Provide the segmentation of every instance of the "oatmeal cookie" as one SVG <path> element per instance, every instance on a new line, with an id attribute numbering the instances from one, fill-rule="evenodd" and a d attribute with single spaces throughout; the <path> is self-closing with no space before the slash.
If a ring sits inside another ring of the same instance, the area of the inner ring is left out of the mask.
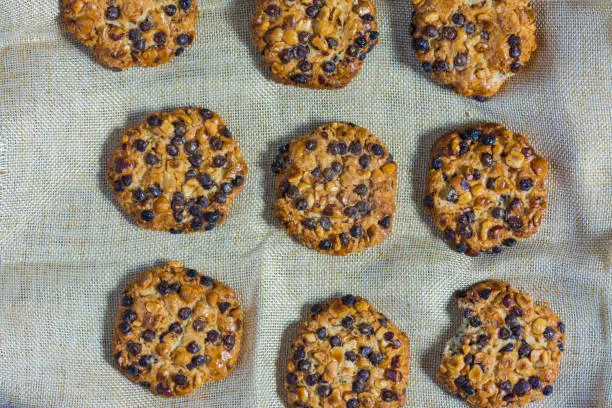
<path id="1" fill-rule="evenodd" d="M 363 250 L 384 240 L 391 231 L 393 217 L 395 209 L 395 197 L 397 165 L 382 142 L 366 129 L 347 123 L 331 123 L 320 127 L 307 136 L 299 137 L 282 147 L 272 166 L 276 174 L 276 198 L 274 213 L 288 233 L 304 245 L 324 253 L 335 255 L 345 255 Z"/>
<path id="2" fill-rule="evenodd" d="M 105 66 L 119 70 L 124 70 L 134 65 L 148 67 L 156 66 L 167 62 L 175 55 L 180 55 L 186 47 L 193 42 L 195 34 L 194 28 L 198 15 L 197 0 L 62 0 L 63 21 L 66 28 L 76 39 L 92 50 L 96 58 Z"/>
<path id="3" fill-rule="evenodd" d="M 157 113 L 149 115 L 146 120 L 134 128 L 126 131 L 117 150 L 112 154 L 109 164 L 108 180 L 113 186 L 116 198 L 128 214 L 132 216 L 138 225 L 147 229 L 167 231 L 175 233 L 209 230 L 225 220 L 231 201 L 243 188 L 248 169 L 237 144 L 232 138 L 232 134 L 217 114 L 207 109 L 184 108 L 168 113 Z"/>
<path id="4" fill-rule="evenodd" d="M 180 262 L 174 261 L 144 273 L 129 286 L 123 295 L 113 342 L 113 355 L 122 372 L 131 380 L 164 397 L 183 396 L 195 391 L 203 383 L 220 380 L 230 374 L 235 367 L 240 349 L 242 332 L 242 312 L 233 290 L 223 283 L 182 266 Z"/>
<path id="5" fill-rule="evenodd" d="M 477 284 L 467 291 L 458 294 L 458 304 L 464 316 L 464 322 L 457 336 L 448 343 L 438 373 L 438 380 L 452 393 L 465 400 L 470 406 L 479 408 L 522 407 L 533 401 L 538 401 L 553 392 L 553 383 L 557 376 L 565 342 L 565 324 L 545 305 L 535 305 L 530 296 L 512 288 L 506 282 L 490 281 Z"/>
<path id="6" fill-rule="evenodd" d="M 436 81 L 449 86 L 458 93 L 482 101 L 496 93 L 507 79 L 515 75 L 529 60 L 536 48 L 535 25 L 535 13 L 530 4 L 531 0 L 412 0 L 416 10 L 413 15 L 411 29 L 417 57 L 421 60 L 423 69 Z"/>
<path id="7" fill-rule="evenodd" d="M 410 348 L 408 336 L 384 316 L 378 312 L 364 299 L 347 294 L 324 305 L 316 305 L 312 308 L 307 322 L 302 323 L 291 346 L 291 354 L 288 359 L 285 386 L 288 391 L 289 406 L 293 408 L 366 408 L 394 408 L 405 406 L 409 370 Z"/>
<path id="8" fill-rule="evenodd" d="M 376 20 L 376 8 L 370 0 L 306 0 L 300 1 L 258 0 L 256 9 L 251 25 L 252 35 L 258 52 L 262 53 L 265 64 L 271 67 L 272 77 L 279 82 L 303 87 L 332 89 L 345 87 L 360 70 L 367 55 L 377 43 L 379 35 Z"/>
<path id="9" fill-rule="evenodd" d="M 498 124 L 486 124 L 461 131 L 452 131 L 441 137 L 434 145 L 431 152 L 430 168 L 427 179 L 427 188 L 424 202 L 436 224 L 444 233 L 445 239 L 459 252 L 474 256 L 481 251 L 500 252 L 500 245 L 514 246 L 519 239 L 528 237 L 536 232 L 541 223 L 547 207 L 547 188 L 548 162 L 535 152 L 525 136 L 511 132 Z"/>

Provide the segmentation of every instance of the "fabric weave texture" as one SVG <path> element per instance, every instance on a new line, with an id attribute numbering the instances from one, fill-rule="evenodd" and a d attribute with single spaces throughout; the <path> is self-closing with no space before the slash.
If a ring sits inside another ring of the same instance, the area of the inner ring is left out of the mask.
<path id="1" fill-rule="evenodd" d="M 462 402 L 446 393 L 434 380 L 444 344 L 457 327 L 459 316 L 449 299 L 454 291 L 485 279 L 503 279 L 541 301 L 546 300 L 567 325 L 566 350 L 554 391 L 539 407 L 608 407 L 612 405 L 612 243 L 612 118 L 612 16 L 608 0 L 536 0 L 538 48 L 529 65 L 486 104 L 459 96 L 427 79 L 411 49 L 409 1 L 377 0 L 380 43 L 369 55 L 360 74 L 344 90 L 315 91 L 272 83 L 250 41 L 248 27 L 255 5 L 253 0 L 201 0 L 195 43 L 170 63 L 152 69 L 132 68 L 122 74 L 105 69 L 61 27 L 58 0 L 4 0 L 0 6 L 0 297 L 0 407 L 144 407 L 273 408 L 285 406 L 282 380 L 289 343 L 310 304 L 347 293 L 364 297 L 410 336 L 412 351 L 407 407 L 464 407 Z M 207 384 L 186 398 L 164 400 L 125 379 L 111 361 L 111 340 L 120 294 L 130 280 L 148 268 L 174 258 L 235 288 L 245 315 L 242 353 L 236 371 L 222 382 Z M 218 112 L 236 137 L 250 169 L 245 188 L 232 204 L 227 222 L 214 231 L 178 236 L 138 229 L 111 198 L 110 186 L 104 181 L 107 161 L 125 129 L 142 121 L 147 113 L 184 106 L 203 106 Z M 330 121 L 348 121 L 367 128 L 384 141 L 398 163 L 397 209 L 392 235 L 380 245 L 344 258 L 321 255 L 292 241 L 272 218 L 274 175 L 269 168 L 279 146 Z M 430 147 L 439 136 L 452 129 L 482 122 L 497 122 L 529 137 L 533 147 L 550 161 L 548 213 L 538 233 L 499 255 L 472 258 L 452 252 L 445 244 L 422 205 Z"/>

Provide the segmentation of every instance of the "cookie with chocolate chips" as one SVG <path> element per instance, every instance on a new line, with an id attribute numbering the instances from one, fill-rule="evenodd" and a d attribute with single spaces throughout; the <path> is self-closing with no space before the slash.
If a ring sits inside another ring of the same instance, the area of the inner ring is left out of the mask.
<path id="1" fill-rule="evenodd" d="M 307 136 L 299 137 L 282 147 L 272 166 L 276 174 L 276 200 L 273 212 L 288 233 L 304 245 L 326 254 L 343 255 L 359 251 L 383 241 L 390 234 L 395 208 L 395 198 L 397 166 L 383 143 L 366 129 L 347 123 L 331 123 L 320 127 Z"/>
<path id="2" fill-rule="evenodd" d="M 202 383 L 219 380 L 229 375 L 236 365 L 240 349 L 242 332 L 242 312 L 233 290 L 223 283 L 185 267 L 179 262 L 174 261 L 144 273 L 127 288 L 122 296 L 113 343 L 113 355 L 122 372 L 131 380 L 164 397 L 186 396 L 200 387 Z"/>
<path id="3" fill-rule="evenodd" d="M 378 42 L 378 36 L 375 5 L 369 0 L 319 0 L 303 2 L 284 2 L 276 0 L 258 0 L 256 9 L 251 25 L 252 35 L 258 52 L 262 53 L 264 63 L 270 67 L 272 77 L 279 82 L 302 87 L 325 89 L 341 88 L 347 85 L 360 70 L 367 55 Z"/>
<path id="4" fill-rule="evenodd" d="M 486 124 L 473 128 L 450 132 L 441 137 L 434 145 L 431 152 L 426 194 L 424 204 L 432 216 L 436 225 L 443 231 L 445 240 L 459 252 L 474 256 L 481 251 L 499 252 L 502 246 L 515 246 L 519 239 L 528 237 L 538 230 L 547 207 L 547 189 L 548 163 L 543 157 L 536 153 L 525 136 L 510 131 L 498 124 Z"/>
<path id="5" fill-rule="evenodd" d="M 197 0 L 170 0 L 162 2 L 151 0 L 62 0 L 63 21 L 66 28 L 76 39 L 91 49 L 101 64 L 114 69 L 123 70 L 133 66 L 153 67 L 167 62 L 176 55 L 180 55 L 186 47 L 193 42 L 195 35 L 194 27 L 198 16 Z"/>
<path id="6" fill-rule="evenodd" d="M 313 306 L 306 322 L 301 324 L 291 346 L 284 383 L 288 393 L 289 408 L 343 408 L 376 407 L 397 408 L 405 405 L 409 370 L 410 348 L 408 336 L 384 316 L 377 311 L 364 299 L 347 295 L 322 305 Z"/>
<path id="7" fill-rule="evenodd" d="M 132 216 L 138 225 L 147 229 L 167 231 L 174 233 L 208 230 L 225 221 L 232 200 L 243 188 L 248 168 L 237 144 L 232 138 L 232 134 L 217 114 L 206 109 L 182 108 L 172 112 L 151 114 L 140 125 L 126 131 L 119 146 L 109 160 L 108 181 L 112 184 L 117 200 L 128 214 Z"/>
<path id="8" fill-rule="evenodd" d="M 533 401 L 539 401 L 553 392 L 553 383 L 557 377 L 565 343 L 565 325 L 547 306 L 535 304 L 529 295 L 512 288 L 508 283 L 496 281 L 478 283 L 466 292 L 458 293 L 458 305 L 465 318 L 458 334 L 447 344 L 437 377 L 447 390 L 465 400 L 470 406 L 479 408 L 522 407 Z"/>
<path id="9" fill-rule="evenodd" d="M 416 55 L 421 60 L 423 69 L 433 80 L 449 86 L 458 93 L 482 101 L 496 93 L 508 78 L 512 77 L 526 65 L 536 48 L 535 25 L 535 13 L 531 6 L 531 0 L 496 0 L 484 1 L 462 0 L 412 0 L 415 10 L 413 15 L 411 28 Z"/>

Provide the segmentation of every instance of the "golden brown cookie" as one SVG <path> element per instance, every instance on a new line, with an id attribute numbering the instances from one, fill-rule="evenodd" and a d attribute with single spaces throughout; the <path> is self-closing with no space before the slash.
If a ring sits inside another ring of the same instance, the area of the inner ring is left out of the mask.
<path id="1" fill-rule="evenodd" d="M 131 380 L 164 397 L 187 395 L 200 387 L 202 383 L 219 380 L 229 375 L 235 366 L 240 349 L 242 332 L 242 312 L 233 290 L 223 283 L 200 274 L 196 270 L 184 268 L 180 262 L 174 261 L 144 273 L 126 289 L 122 298 L 113 343 L 113 355 L 123 373 Z"/>
<path id="2" fill-rule="evenodd" d="M 258 52 L 262 53 L 265 64 L 271 67 L 272 77 L 279 82 L 309 88 L 341 88 L 347 85 L 360 70 L 367 55 L 378 42 L 378 36 L 375 5 L 369 0 L 308 0 L 300 1 L 258 0 L 256 9 L 251 25 L 252 35 Z"/>
<path id="3" fill-rule="evenodd" d="M 498 124 L 485 124 L 475 128 L 450 132 L 441 137 L 432 148 L 425 200 L 425 205 L 431 214 L 435 223 L 444 233 L 445 239 L 459 252 L 474 256 L 481 251 L 500 252 L 500 245 L 514 246 L 518 239 L 525 238 L 536 232 L 541 223 L 547 207 L 547 188 L 548 162 L 535 152 L 525 136 L 511 132 Z"/>
<path id="4" fill-rule="evenodd" d="M 436 81 L 449 86 L 458 93 L 482 101 L 496 93 L 507 79 L 515 75 L 529 60 L 536 48 L 535 25 L 535 13 L 530 4 L 532 0 L 488 0 L 484 1 L 464 0 L 412 0 L 415 10 L 413 15 L 411 28 L 417 57 L 421 60 L 423 69 Z"/>
<path id="5" fill-rule="evenodd" d="M 391 231 L 393 217 L 395 209 L 395 197 L 397 165 L 382 142 L 366 129 L 347 123 L 331 123 L 320 127 L 307 136 L 299 137 L 282 147 L 272 166 L 276 174 L 276 198 L 274 213 L 288 233 L 304 245 L 324 253 L 335 255 L 346 255 L 352 252 L 357 252 L 383 241 Z"/>
<path id="6" fill-rule="evenodd" d="M 147 229 L 167 231 L 175 233 L 209 230 L 224 221 L 233 198 L 242 190 L 247 172 L 247 167 L 237 143 L 232 138 L 232 134 L 217 114 L 207 109 L 182 108 L 168 113 L 157 113 L 149 115 L 147 119 L 136 127 L 126 131 L 117 150 L 112 154 L 109 164 L 108 180 L 113 186 L 117 200 L 128 214 L 132 216 L 138 225 Z"/>
<path id="7" fill-rule="evenodd" d="M 99 62 L 108 67 L 120 70 L 124 70 L 134 65 L 148 67 L 156 66 L 167 62 L 175 55 L 180 55 L 186 47 L 193 42 L 195 34 L 194 28 L 198 15 L 197 0 L 62 0 L 63 19 L 66 29 L 79 41 L 91 49 Z"/>
<path id="8" fill-rule="evenodd" d="M 535 305 L 530 296 L 512 288 L 506 282 L 490 281 L 477 284 L 466 292 L 458 294 L 458 304 L 464 315 L 464 322 L 457 336 L 448 343 L 438 373 L 438 380 L 452 393 L 456 394 L 471 406 L 479 408 L 522 407 L 533 401 L 538 401 L 553 392 L 553 383 L 557 376 L 565 341 L 565 324 L 545 305 Z"/>
<path id="9" fill-rule="evenodd" d="M 285 386 L 288 392 L 289 406 L 293 408 L 389 408 L 402 407 L 406 402 L 406 389 L 408 381 L 410 353 L 410 348 L 408 336 L 384 316 L 378 312 L 364 299 L 347 294 L 324 305 L 313 305 L 307 321 L 301 324 L 291 346 L 291 354 L 288 359 Z"/>

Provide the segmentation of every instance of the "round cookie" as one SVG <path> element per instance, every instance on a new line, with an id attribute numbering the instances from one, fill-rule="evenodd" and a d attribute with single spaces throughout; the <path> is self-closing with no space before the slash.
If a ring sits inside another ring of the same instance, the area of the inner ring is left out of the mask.
<path id="1" fill-rule="evenodd" d="M 320 127 L 307 136 L 299 137 L 282 147 L 272 166 L 276 174 L 276 200 L 273 212 L 288 233 L 306 246 L 327 254 L 342 255 L 360 251 L 384 240 L 391 231 L 395 205 L 395 197 L 397 165 L 382 142 L 366 129 L 347 123 L 331 123 Z"/>
<path id="2" fill-rule="evenodd" d="M 167 113 L 157 113 L 150 115 L 140 125 L 126 131 L 117 150 L 112 154 L 109 164 L 108 180 L 112 185 L 117 199 L 126 212 L 131 215 L 139 226 L 147 229 L 169 231 L 175 233 L 209 230 L 224 221 L 233 198 L 242 190 L 248 169 L 238 145 L 232 138 L 232 134 L 217 114 L 207 109 L 184 108 Z"/>
<path id="3" fill-rule="evenodd" d="M 233 290 L 223 283 L 200 274 L 196 270 L 184 268 L 180 262 L 175 261 L 144 273 L 126 289 L 123 295 L 113 342 L 113 355 L 121 370 L 129 379 L 164 397 L 183 396 L 195 391 L 203 383 L 220 380 L 230 374 L 236 364 L 240 349 L 242 333 L 242 312 Z"/>
<path id="4" fill-rule="evenodd" d="M 410 350 L 409 340 L 406 334 L 376 310 L 364 299 L 347 294 L 324 305 L 313 306 L 306 322 L 301 324 L 291 346 L 291 353 L 288 359 L 285 386 L 288 392 L 288 400 L 290 408 L 363 408 L 367 407 L 390 408 L 405 406 L 409 370 Z"/>
<path id="5" fill-rule="evenodd" d="M 108 67 L 120 70 L 124 70 L 134 65 L 148 67 L 156 66 L 167 62 L 175 55 L 180 55 L 186 46 L 192 44 L 195 34 L 194 28 L 198 15 L 196 0 L 169 0 L 162 2 L 154 0 L 62 0 L 63 19 L 66 29 L 79 41 L 91 49 L 99 62 Z"/>
<path id="6" fill-rule="evenodd" d="M 514 246 L 519 239 L 527 237 L 535 233 L 541 223 L 547 207 L 547 194 L 546 183 L 548 172 L 548 162 L 535 152 L 525 136 L 511 132 L 498 124 L 486 124 L 461 131 L 452 131 L 441 137 L 434 145 L 431 152 L 426 194 L 424 202 L 426 207 L 432 215 L 435 223 L 443 231 L 446 241 L 459 252 L 474 256 L 481 251 L 500 252 L 501 245 Z"/>
<path id="7" fill-rule="evenodd" d="M 378 42 L 378 36 L 375 5 L 369 0 L 320 0 L 296 2 L 281 2 L 277 0 L 258 0 L 256 9 L 251 25 L 252 35 L 258 52 L 262 53 L 264 62 L 271 68 L 272 77 L 279 82 L 302 87 L 332 89 L 345 87 L 360 70 L 367 55 Z"/>
<path id="8" fill-rule="evenodd" d="M 538 401 L 553 392 L 553 383 L 557 376 L 565 342 L 565 324 L 545 305 L 535 305 L 530 296 L 512 288 L 506 282 L 490 281 L 477 284 L 467 291 L 458 294 L 458 305 L 464 315 L 464 322 L 457 336 L 448 343 L 438 373 L 438 380 L 452 393 L 456 394 L 471 406 L 481 408 L 522 407 L 533 401 Z"/>
<path id="9" fill-rule="evenodd" d="M 494 0 L 484 1 L 462 0 L 412 0 L 416 10 L 413 15 L 411 28 L 416 54 L 421 61 L 424 71 L 428 73 L 433 80 L 449 86 L 458 93 L 482 101 L 496 93 L 507 79 L 515 75 L 529 60 L 536 48 L 535 25 L 535 13 L 530 4 L 531 0 Z"/>

